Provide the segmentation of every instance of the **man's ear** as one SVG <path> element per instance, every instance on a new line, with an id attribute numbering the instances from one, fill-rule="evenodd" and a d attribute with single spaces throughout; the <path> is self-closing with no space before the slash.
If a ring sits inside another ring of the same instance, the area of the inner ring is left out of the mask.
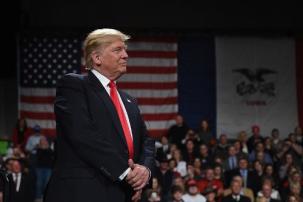
<path id="1" fill-rule="evenodd" d="M 93 61 L 96 65 L 101 65 L 102 63 L 102 58 L 99 52 L 98 51 L 94 51 L 91 53 L 91 57 Z"/>

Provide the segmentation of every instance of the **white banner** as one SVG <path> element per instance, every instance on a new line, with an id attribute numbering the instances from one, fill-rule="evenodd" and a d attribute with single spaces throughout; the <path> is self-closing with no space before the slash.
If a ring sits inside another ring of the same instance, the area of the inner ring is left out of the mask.
<path id="1" fill-rule="evenodd" d="M 278 128 L 280 131 L 280 136 L 285 137 L 293 131 L 298 122 L 297 117 L 297 103 L 296 90 L 294 41 L 289 38 L 268 38 L 246 37 L 241 38 L 231 37 L 218 37 L 216 40 L 216 58 L 217 74 L 216 78 L 217 82 L 217 130 L 218 134 L 225 133 L 231 138 L 237 137 L 238 133 L 243 130 L 251 134 L 251 126 L 255 124 L 259 125 L 263 136 L 269 136 L 273 128 Z"/>

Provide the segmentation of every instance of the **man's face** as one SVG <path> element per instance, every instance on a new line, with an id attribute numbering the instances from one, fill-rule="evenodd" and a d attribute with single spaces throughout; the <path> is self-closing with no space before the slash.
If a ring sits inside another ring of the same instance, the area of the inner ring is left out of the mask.
<path id="1" fill-rule="evenodd" d="M 258 143 L 256 146 L 256 150 L 257 152 L 262 151 L 264 151 L 264 145 L 262 143 Z"/>
<path id="2" fill-rule="evenodd" d="M 237 181 L 233 181 L 231 187 L 233 193 L 235 194 L 239 194 L 241 190 L 241 184 Z"/>
<path id="3" fill-rule="evenodd" d="M 260 161 L 263 161 L 264 159 L 264 155 L 265 157 L 264 152 L 261 152 L 261 151 L 256 154 L 256 159 Z"/>
<path id="4" fill-rule="evenodd" d="M 239 161 L 239 165 L 240 169 L 246 169 L 248 165 L 248 164 L 247 160 L 242 159 Z"/>
<path id="5" fill-rule="evenodd" d="M 177 115 L 175 120 L 177 125 L 182 125 L 183 123 L 183 117 L 181 115 Z"/>
<path id="6" fill-rule="evenodd" d="M 212 181 L 214 178 L 214 171 L 212 169 L 208 169 L 206 170 L 206 174 L 205 178 L 210 181 Z"/>
<path id="7" fill-rule="evenodd" d="M 220 143 L 224 145 L 225 144 L 227 144 L 227 136 L 225 135 L 221 135 L 220 138 Z"/>
<path id="8" fill-rule="evenodd" d="M 263 195 L 267 198 L 269 198 L 271 195 L 272 191 L 272 187 L 268 184 L 264 184 L 262 188 Z"/>
<path id="9" fill-rule="evenodd" d="M 161 162 L 160 165 L 161 170 L 167 170 L 169 167 L 168 162 L 164 161 L 166 162 Z"/>
<path id="10" fill-rule="evenodd" d="M 12 163 L 12 167 L 11 168 L 13 173 L 17 173 L 21 172 L 21 166 L 19 162 L 20 161 L 13 161 Z"/>
<path id="11" fill-rule="evenodd" d="M 189 194 L 194 195 L 196 195 L 198 193 L 198 189 L 197 186 L 190 186 L 189 189 Z"/>
<path id="12" fill-rule="evenodd" d="M 229 156 L 233 156 L 236 155 L 236 151 L 234 146 L 230 146 L 228 150 Z"/>
<path id="13" fill-rule="evenodd" d="M 278 138 L 279 136 L 279 131 L 276 130 L 272 132 L 272 137 L 274 138 Z"/>
<path id="14" fill-rule="evenodd" d="M 115 79 L 119 78 L 122 74 L 126 72 L 127 63 L 128 55 L 126 51 L 126 47 L 125 43 L 121 40 L 120 39 L 116 39 L 110 44 L 104 47 L 99 50 L 100 51 L 99 58 L 100 56 L 99 60 L 94 61 L 100 66 L 100 70 L 106 75 L 110 76 L 111 78 Z"/>
<path id="15" fill-rule="evenodd" d="M 208 149 L 206 145 L 201 145 L 200 148 L 200 154 L 204 155 L 208 153 Z"/>
<path id="16" fill-rule="evenodd" d="M 240 187 L 242 187 L 243 181 L 242 177 L 238 176 L 235 176 L 233 179 L 233 181 L 237 181 L 240 185 Z"/>
<path id="17" fill-rule="evenodd" d="M 255 126 L 253 127 L 252 128 L 252 133 L 255 135 L 259 135 L 260 131 L 259 127 Z"/>

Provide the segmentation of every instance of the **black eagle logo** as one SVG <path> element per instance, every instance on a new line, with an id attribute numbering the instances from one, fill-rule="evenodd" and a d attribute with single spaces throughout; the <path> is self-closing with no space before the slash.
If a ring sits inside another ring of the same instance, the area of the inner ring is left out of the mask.
<path id="1" fill-rule="evenodd" d="M 240 68 L 238 69 L 234 69 L 233 72 L 239 73 L 246 77 L 250 82 L 254 83 L 258 82 L 257 83 L 265 82 L 265 79 L 262 77 L 269 74 L 274 74 L 278 72 L 269 69 L 263 68 L 258 68 L 254 71 L 250 69 L 246 68 Z"/>
<path id="2" fill-rule="evenodd" d="M 272 97 L 276 95 L 275 90 L 275 86 L 274 82 L 267 82 L 265 78 L 264 77 L 271 74 L 276 74 L 277 72 L 273 70 L 265 68 L 258 68 L 254 70 L 246 68 L 240 68 L 238 69 L 233 69 L 232 72 L 241 74 L 242 75 L 246 78 L 247 78 L 248 82 L 244 81 L 245 80 L 239 81 L 239 82 L 236 87 L 236 89 L 237 93 L 241 96 L 247 95 L 251 95 L 256 93 L 259 92 L 268 96 Z"/>

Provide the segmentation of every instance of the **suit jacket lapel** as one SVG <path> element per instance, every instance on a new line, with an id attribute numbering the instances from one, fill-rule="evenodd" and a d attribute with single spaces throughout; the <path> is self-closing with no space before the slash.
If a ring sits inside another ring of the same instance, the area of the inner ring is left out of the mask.
<path id="1" fill-rule="evenodd" d="M 137 130 L 133 127 L 137 124 L 135 124 L 135 119 L 134 110 L 132 108 L 134 104 L 131 100 L 126 97 L 125 93 L 119 91 L 120 96 L 125 107 L 126 111 L 128 115 L 129 120 L 132 132 L 133 140 L 134 150 L 135 154 L 137 150 L 138 152 L 138 145 L 139 145 L 137 141 L 138 141 L 138 137 L 137 139 L 138 134 L 136 132 Z M 133 155 L 136 156 L 136 154 Z"/>
<path id="2" fill-rule="evenodd" d="M 88 73 L 88 79 L 91 85 L 93 86 L 94 90 L 98 97 L 99 98 L 104 102 L 107 108 L 110 112 L 111 116 L 110 117 L 112 118 L 114 125 L 118 132 L 118 133 L 122 140 L 126 147 L 127 145 L 123 131 L 118 115 L 114 105 L 112 102 L 110 97 L 106 91 L 103 86 L 93 73 L 89 72 Z"/>

